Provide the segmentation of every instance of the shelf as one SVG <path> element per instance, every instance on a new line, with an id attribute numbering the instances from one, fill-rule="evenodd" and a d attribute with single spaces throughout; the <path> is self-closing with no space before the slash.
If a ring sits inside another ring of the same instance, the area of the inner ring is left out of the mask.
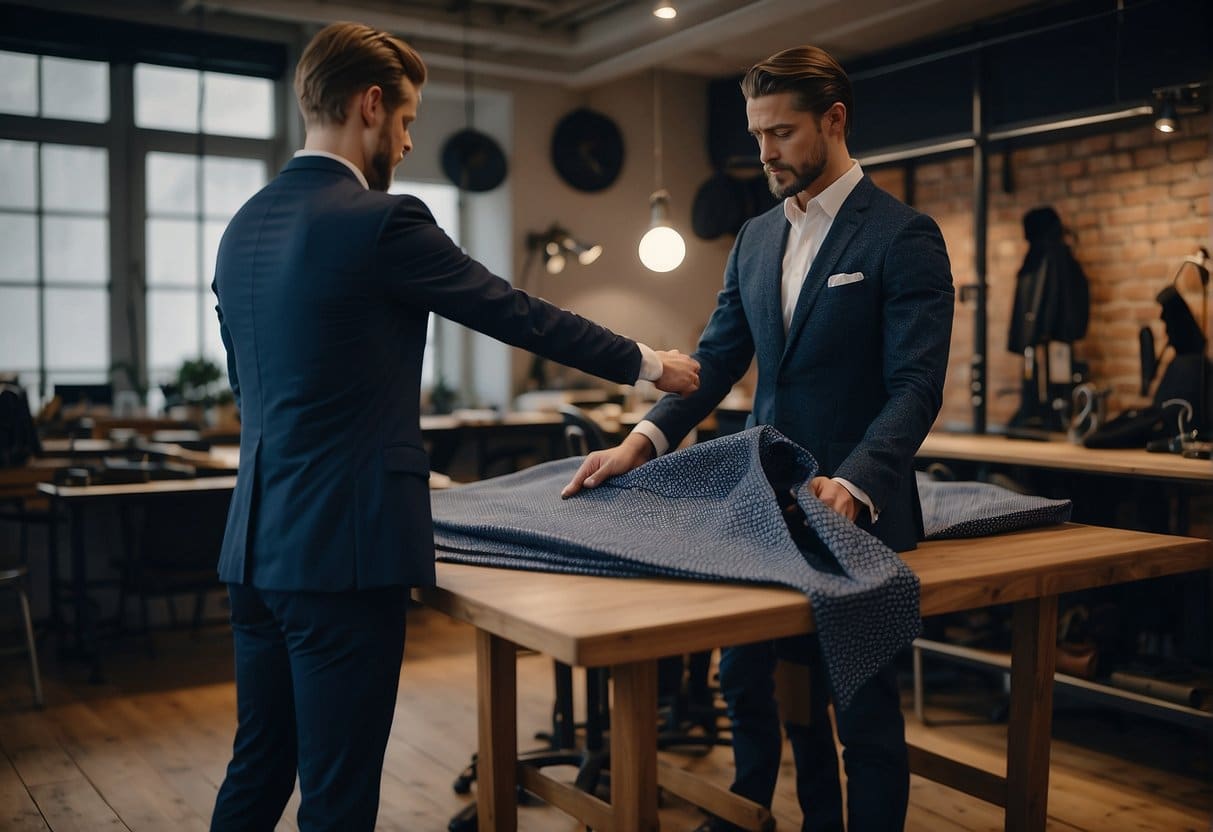
<path id="1" fill-rule="evenodd" d="M 1144 695 L 1106 684 L 1061 673 L 1054 673 L 1055 683 L 1074 696 L 1127 711 L 1199 729 L 1213 733 L 1213 713 Z M 914 659 L 914 690 L 915 712 L 921 722 L 925 722 L 923 715 L 923 689 L 921 657 L 924 652 L 937 655 L 957 663 L 981 669 L 994 669 L 1008 674 L 1010 670 L 1010 657 L 1008 653 L 967 647 L 920 638 L 913 641 Z"/>

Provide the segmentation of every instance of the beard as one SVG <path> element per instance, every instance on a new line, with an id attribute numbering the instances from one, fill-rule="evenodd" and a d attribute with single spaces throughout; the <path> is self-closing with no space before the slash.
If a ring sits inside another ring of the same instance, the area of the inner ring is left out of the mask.
<path id="1" fill-rule="evenodd" d="M 381 131 L 376 149 L 369 162 L 368 169 L 364 171 L 370 189 L 385 192 L 389 189 L 393 177 L 394 167 L 391 157 L 391 141 L 389 133 L 386 127 Z"/>
<path id="2" fill-rule="evenodd" d="M 819 146 L 820 152 L 819 156 L 800 168 L 787 165 L 780 165 L 768 166 L 774 170 L 767 173 L 768 187 L 772 195 L 777 199 L 782 200 L 795 195 L 806 189 L 824 173 L 828 163 L 828 149 L 823 141 Z M 787 171 L 792 173 L 796 176 L 791 183 L 782 186 L 776 178 L 777 171 Z"/>

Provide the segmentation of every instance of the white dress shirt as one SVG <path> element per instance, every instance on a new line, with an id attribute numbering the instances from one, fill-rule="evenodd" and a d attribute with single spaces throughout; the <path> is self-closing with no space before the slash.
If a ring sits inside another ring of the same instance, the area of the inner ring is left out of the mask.
<path id="1" fill-rule="evenodd" d="M 808 201 L 804 210 L 800 208 L 795 196 L 786 198 L 783 206 L 790 228 L 782 262 L 781 297 L 782 321 L 786 334 L 791 323 L 804 281 L 842 205 L 864 175 L 859 162 L 852 160 L 852 165 L 847 171 L 815 197 Z M 644 419 L 633 430 L 648 438 L 659 456 L 669 450 L 669 440 L 655 423 Z M 853 496 L 867 507 L 874 523 L 878 516 L 878 511 L 866 493 L 847 479 L 836 477 L 835 481 L 844 486 Z"/>
<path id="2" fill-rule="evenodd" d="M 654 350 L 644 344 L 637 342 L 642 358 L 638 380 L 656 381 L 661 377 L 664 368 L 661 360 Z M 307 157 L 321 157 L 331 159 L 344 165 L 350 169 L 364 189 L 369 190 L 369 184 L 364 174 L 354 163 L 342 156 L 327 151 L 315 149 L 302 149 L 294 152 L 294 158 Z"/>

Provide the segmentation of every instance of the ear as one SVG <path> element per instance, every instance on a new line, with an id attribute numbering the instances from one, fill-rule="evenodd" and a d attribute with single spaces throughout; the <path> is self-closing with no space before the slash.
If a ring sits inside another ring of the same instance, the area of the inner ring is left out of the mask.
<path id="1" fill-rule="evenodd" d="M 845 129 L 847 114 L 845 105 L 840 102 L 835 102 L 822 114 L 822 127 L 832 136 L 837 137 L 841 137 L 845 135 Z"/>
<path id="2" fill-rule="evenodd" d="M 372 85 L 358 94 L 358 108 L 359 114 L 365 126 L 376 126 L 381 118 L 383 113 L 382 100 L 382 89 L 377 85 Z"/>

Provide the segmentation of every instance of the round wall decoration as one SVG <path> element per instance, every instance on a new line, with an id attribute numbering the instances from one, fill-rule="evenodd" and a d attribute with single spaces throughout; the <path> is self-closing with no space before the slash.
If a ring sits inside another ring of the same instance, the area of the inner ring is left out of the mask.
<path id="1" fill-rule="evenodd" d="M 441 167 L 451 182 L 464 190 L 475 192 L 489 191 L 499 186 L 506 178 L 507 164 L 504 154 L 496 140 L 482 132 L 468 127 L 455 133 L 444 143 L 441 154 Z"/>
<path id="2" fill-rule="evenodd" d="M 599 112 L 585 108 L 579 108 L 564 116 L 557 125 L 553 134 L 551 148 L 552 162 L 557 172 L 566 183 L 578 190 L 595 193 L 608 187 L 616 180 L 621 170 L 624 158 L 624 145 L 621 132 L 613 120 Z"/>

